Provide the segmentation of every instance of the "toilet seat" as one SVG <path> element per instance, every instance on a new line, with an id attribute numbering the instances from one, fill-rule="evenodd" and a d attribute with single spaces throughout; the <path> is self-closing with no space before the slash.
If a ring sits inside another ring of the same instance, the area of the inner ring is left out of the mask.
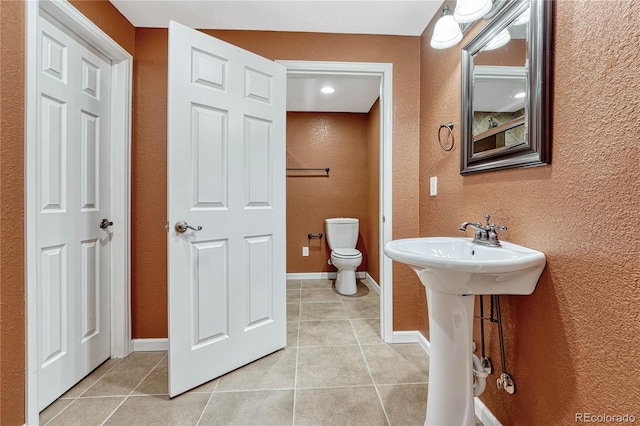
<path id="1" fill-rule="evenodd" d="M 342 258 L 356 258 L 362 255 L 361 254 L 357 249 L 344 248 L 340 248 L 333 251 L 332 253 L 335 257 Z"/>

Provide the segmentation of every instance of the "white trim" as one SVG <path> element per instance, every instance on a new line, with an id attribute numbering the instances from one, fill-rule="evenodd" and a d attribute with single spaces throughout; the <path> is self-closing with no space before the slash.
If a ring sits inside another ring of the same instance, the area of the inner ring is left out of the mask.
<path id="1" fill-rule="evenodd" d="M 27 329 L 26 344 L 26 399 L 25 410 L 26 424 L 38 425 L 39 421 L 37 398 L 37 355 L 36 246 L 36 234 L 29 224 L 35 223 L 37 209 L 35 172 L 36 156 L 37 92 L 36 48 L 37 44 L 38 17 L 40 13 L 56 25 L 63 25 L 98 51 L 112 61 L 112 150 L 111 154 L 112 174 L 112 220 L 123 232 L 114 233 L 112 241 L 111 290 L 112 305 L 111 310 L 111 356 L 119 358 L 127 356 L 131 350 L 130 298 L 130 169 L 131 128 L 132 72 L 133 57 L 91 21 L 65 0 L 26 1 L 26 30 L 25 151 L 25 241 L 26 325 Z"/>
<path id="2" fill-rule="evenodd" d="M 423 350 L 429 357 L 430 355 L 430 343 L 422 333 L 418 331 L 417 334 L 417 342 Z"/>
<path id="3" fill-rule="evenodd" d="M 418 333 L 420 332 L 413 330 L 415 331 L 394 331 L 392 335 L 393 339 L 391 343 L 395 344 L 414 343 L 418 343 Z"/>
<path id="4" fill-rule="evenodd" d="M 169 347 L 169 342 L 168 338 L 148 338 L 144 339 L 132 339 L 131 344 L 132 352 L 138 352 L 161 351 L 168 351 Z"/>
<path id="5" fill-rule="evenodd" d="M 500 422 L 480 399 L 479 397 L 474 397 L 474 411 L 475 415 L 480 421 L 484 426 L 503 426 Z"/>
<path id="6" fill-rule="evenodd" d="M 114 232 L 111 242 L 112 252 L 120 254 L 112 257 L 111 271 L 112 281 L 111 296 L 112 300 L 111 331 L 111 357 L 116 358 L 123 358 L 131 353 L 131 272 L 130 268 L 131 224 L 130 218 L 131 214 L 131 130 L 133 58 L 127 53 L 128 58 L 112 64 L 112 122 L 121 124 L 112 129 L 112 153 L 111 157 L 112 171 L 111 181 L 112 193 L 111 201 L 112 211 L 112 220 L 116 225 L 121 224 L 119 228 L 122 232 Z M 113 143 L 120 140 L 125 143 Z"/>
<path id="7" fill-rule="evenodd" d="M 319 280 L 336 279 L 337 275 L 337 272 L 317 272 L 313 273 L 286 273 L 286 280 Z M 366 279 L 366 272 L 356 272 L 356 279 Z"/>
<path id="8" fill-rule="evenodd" d="M 336 272 L 317 272 L 315 273 L 287 273 L 286 276 L 287 280 L 317 280 L 324 279 L 322 280 L 331 279 L 335 279 L 337 274 Z"/>
<path id="9" fill-rule="evenodd" d="M 38 7 L 36 2 L 26 1 L 25 31 L 25 69 L 26 73 L 25 96 L 25 162 L 24 166 L 25 186 L 25 275 L 26 297 L 26 358 L 25 421 L 26 425 L 39 425 L 39 420 L 37 383 L 38 379 L 37 372 L 38 357 L 37 350 L 37 320 L 31 320 L 37 318 L 36 276 L 37 246 L 37 231 L 27 224 L 37 222 L 37 201 L 35 171 L 36 166 L 37 114 L 37 103 L 29 100 L 37 99 L 37 29 Z"/>
<path id="10" fill-rule="evenodd" d="M 527 77 L 527 67 L 513 66 L 503 66 L 481 65 L 474 65 L 473 71 L 475 80 L 477 74 L 478 79 L 491 80 L 513 80 L 525 82 Z"/>
<path id="11" fill-rule="evenodd" d="M 365 274 L 365 275 L 364 279 L 368 282 L 373 290 L 379 295 L 380 295 L 380 287 L 379 285 L 367 271 Z"/>
<path id="12" fill-rule="evenodd" d="M 393 129 L 393 84 L 392 65 L 388 64 L 386 68 L 382 73 L 381 92 L 381 114 L 380 133 L 381 137 L 380 156 L 380 162 L 381 174 L 380 179 L 381 221 L 380 232 L 379 263 L 380 267 L 379 276 L 382 284 L 381 311 L 381 338 L 388 343 L 392 340 L 393 328 L 393 266 L 391 258 L 384 255 L 384 246 L 391 241 L 393 236 L 392 231 L 393 220 L 392 211 L 393 202 L 392 197 L 392 175 Z"/>
<path id="13" fill-rule="evenodd" d="M 343 62 L 302 61 L 276 60 L 287 68 L 287 74 L 310 74 L 367 75 L 376 75 L 381 77 L 380 98 L 380 189 L 380 218 L 380 276 L 382 287 L 382 291 L 380 307 L 380 328 L 381 338 L 388 343 L 393 343 L 393 289 L 392 260 L 383 254 L 384 244 L 392 240 L 392 157 L 393 135 L 393 64 L 387 63 Z"/>
<path id="14" fill-rule="evenodd" d="M 430 356 L 430 343 L 423 334 L 419 331 L 393 331 L 393 344 L 414 343 L 418 343 L 419 345 L 428 356 Z"/>

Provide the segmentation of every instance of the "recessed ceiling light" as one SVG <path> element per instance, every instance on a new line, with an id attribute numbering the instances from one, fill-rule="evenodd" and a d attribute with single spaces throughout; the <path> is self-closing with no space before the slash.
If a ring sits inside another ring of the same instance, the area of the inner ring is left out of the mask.
<path id="1" fill-rule="evenodd" d="M 334 88 L 329 86 L 326 86 L 321 89 L 321 92 L 326 94 L 330 94 L 335 92 L 335 90 Z"/>
<path id="2" fill-rule="evenodd" d="M 520 92 L 515 94 L 512 96 L 516 99 L 524 98 L 526 96 L 526 92 Z"/>

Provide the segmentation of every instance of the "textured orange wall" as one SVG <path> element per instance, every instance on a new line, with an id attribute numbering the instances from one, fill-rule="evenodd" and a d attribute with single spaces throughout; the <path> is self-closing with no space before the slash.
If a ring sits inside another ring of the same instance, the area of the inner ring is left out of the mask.
<path id="1" fill-rule="evenodd" d="M 421 85 L 420 235 L 428 236 L 442 235 L 459 236 L 458 225 L 463 221 L 480 221 L 486 212 L 491 213 L 495 222 L 509 226 L 502 239 L 544 251 L 548 264 L 533 295 L 502 297 L 507 366 L 518 391 L 511 396 L 493 386 L 498 374 L 492 375 L 482 400 L 504 425 L 555 425 L 575 423 L 575 413 L 631 414 L 640 419 L 640 358 L 636 355 L 640 344 L 640 232 L 637 227 L 640 222 L 640 105 L 637 95 L 640 91 L 639 8 L 626 1 L 607 1 L 607 9 L 617 13 L 603 13 L 602 1 L 556 1 L 553 79 L 552 158 L 551 166 L 486 173 L 462 177 L 459 173 L 459 147 L 448 153 L 438 147 L 436 135 L 439 123 L 460 122 L 460 46 L 442 51 L 430 49 L 429 43 L 433 22 L 422 36 Z M 495 325 L 488 324 L 488 354 L 497 370 L 501 365 Z M 429 176 L 439 176 L 439 196 L 429 198 Z M 421 308 L 421 331 L 428 335 L 425 306 Z M 459 142 L 459 126 L 454 131 Z"/>
<path id="2" fill-rule="evenodd" d="M 0 425 L 24 425 L 25 399 L 25 330 L 24 233 L 21 225 L 24 221 L 24 91 L 25 2 L 21 1 L 0 1 L 0 214 Z M 99 1 L 73 1 L 72 4 L 78 8 L 132 54 L 134 43 L 134 28 L 107 0 Z"/>
<path id="3" fill-rule="evenodd" d="M 378 99 L 374 104 L 370 110 L 368 116 L 367 166 L 367 210 L 368 226 L 365 234 L 365 241 L 367 242 L 368 258 L 367 273 L 380 285 L 380 252 L 379 248 L 380 242 L 380 219 L 381 215 L 380 208 L 380 112 L 380 103 Z"/>
<path id="4" fill-rule="evenodd" d="M 167 61 L 167 31 L 137 28 L 135 37 L 136 55 L 134 66 L 134 135 L 135 143 L 132 149 L 132 251 L 131 262 L 132 278 L 132 338 L 146 338 L 167 337 L 167 233 L 165 229 L 167 218 L 167 121 L 167 80 L 168 76 Z"/>
<path id="5" fill-rule="evenodd" d="M 134 106 L 135 144 L 133 156 L 133 201 L 132 224 L 134 242 L 132 249 L 132 298 L 133 338 L 167 337 L 166 234 L 163 227 L 166 222 L 166 110 L 167 29 L 138 29 L 136 33 L 135 97 Z M 393 163 L 394 173 L 393 180 L 394 238 L 417 236 L 418 227 L 418 176 L 419 126 L 419 73 L 420 38 L 416 37 L 297 33 L 238 31 L 208 31 L 209 34 L 270 59 L 376 62 L 393 63 L 393 136 L 394 150 Z M 413 272 L 394 265 L 394 330 L 416 330 L 418 323 L 420 284 Z"/>
<path id="6" fill-rule="evenodd" d="M 25 360 L 24 237 L 22 226 L 24 219 L 24 82 L 25 5 L 22 1 L 2 2 L 0 4 L 0 425 L 16 425 L 24 423 Z"/>
<path id="7" fill-rule="evenodd" d="M 367 173 L 367 114 L 289 112 L 287 116 L 287 168 L 330 168 L 329 176 L 324 172 L 306 172 L 288 171 L 287 179 L 287 272 L 295 273 L 314 272 L 335 272 L 336 268 L 327 264 L 330 255 L 324 220 L 331 217 L 354 217 L 360 220 L 359 248 L 363 255 L 363 261 L 358 270 L 366 271 L 369 244 L 361 238 L 368 232 L 366 177 Z M 307 239 L 308 233 L 325 235 L 322 239 Z M 309 246 L 309 257 L 301 256 L 303 246 Z"/>

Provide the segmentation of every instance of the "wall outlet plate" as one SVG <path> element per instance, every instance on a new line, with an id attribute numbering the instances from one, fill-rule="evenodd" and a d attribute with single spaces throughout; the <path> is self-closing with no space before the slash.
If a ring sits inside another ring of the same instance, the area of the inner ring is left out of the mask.
<path id="1" fill-rule="evenodd" d="M 306 257 L 309 256 L 309 247 L 302 247 L 302 256 Z"/>

